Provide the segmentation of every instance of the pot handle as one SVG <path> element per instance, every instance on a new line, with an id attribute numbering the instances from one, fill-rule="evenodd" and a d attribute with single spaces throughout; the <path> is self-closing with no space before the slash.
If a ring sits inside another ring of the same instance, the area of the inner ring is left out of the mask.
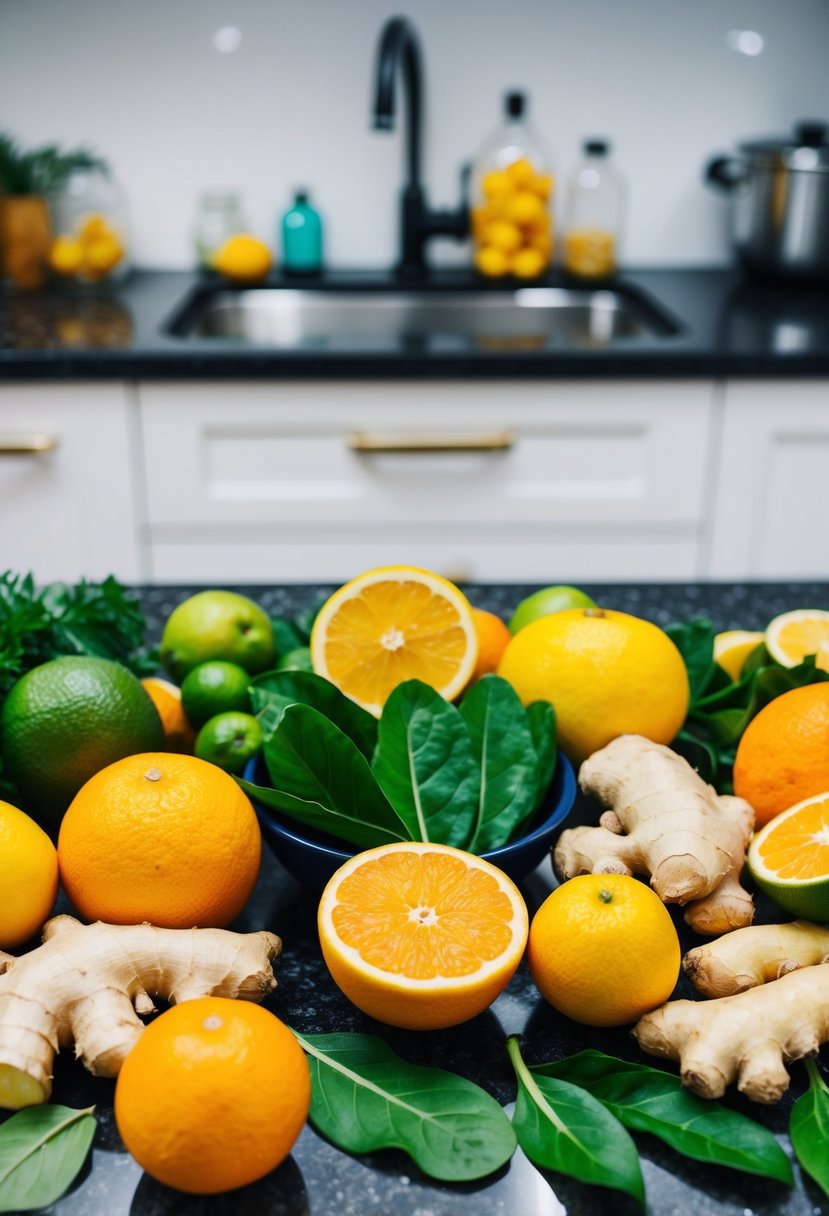
<path id="1" fill-rule="evenodd" d="M 720 189 L 728 191 L 732 190 L 747 180 L 748 175 L 745 166 L 737 158 L 728 156 L 719 156 L 709 161 L 706 167 L 704 176 L 707 183 Z"/>

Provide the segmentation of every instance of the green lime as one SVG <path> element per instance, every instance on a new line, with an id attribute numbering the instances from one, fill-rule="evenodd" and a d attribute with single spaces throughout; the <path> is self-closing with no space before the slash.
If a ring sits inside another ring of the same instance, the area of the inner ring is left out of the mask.
<path id="1" fill-rule="evenodd" d="M 554 585 L 535 592 L 519 602 L 508 623 L 509 632 L 514 635 L 527 625 L 544 616 L 567 609 L 596 607 L 595 602 L 585 593 L 579 589 L 568 585 Z"/>
<path id="2" fill-rule="evenodd" d="M 310 648 L 306 646 L 291 650 L 283 655 L 277 662 L 276 669 L 280 671 L 289 670 L 295 670 L 313 672 Z"/>
<path id="3" fill-rule="evenodd" d="M 195 755 L 199 758 L 214 764 L 231 774 L 242 775 L 249 759 L 257 753 L 263 743 L 263 733 L 258 719 L 249 713 L 237 712 L 224 712 L 210 719 L 200 730 L 195 742 Z"/>
<path id="4" fill-rule="evenodd" d="M 168 673 L 179 683 L 197 665 L 210 659 L 220 659 L 238 664 L 251 674 L 273 668 L 275 654 L 272 622 L 266 612 L 249 598 L 232 592 L 217 590 L 208 590 L 194 595 L 175 608 L 166 622 L 161 641 L 161 660 Z"/>
<path id="5" fill-rule="evenodd" d="M 22 795 L 25 810 L 49 830 L 55 830 L 69 804 L 84 783 L 102 768 L 128 755 L 165 749 L 164 729 L 153 701 L 136 676 L 117 662 L 96 657 L 58 657 L 31 670 L 13 685 L 0 713 L 0 749 L 5 770 Z"/>
<path id="6" fill-rule="evenodd" d="M 182 708 L 188 721 L 197 729 L 217 714 L 233 711 L 250 711 L 250 699 L 248 689 L 251 678 L 245 669 L 235 663 L 219 660 L 213 660 L 197 665 L 185 678 L 181 687 Z"/>

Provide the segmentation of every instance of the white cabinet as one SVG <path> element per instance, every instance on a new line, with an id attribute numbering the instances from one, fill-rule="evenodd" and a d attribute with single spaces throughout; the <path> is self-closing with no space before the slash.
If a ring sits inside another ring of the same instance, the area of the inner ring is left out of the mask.
<path id="1" fill-rule="evenodd" d="M 716 495 L 709 576 L 713 578 L 829 579 L 829 395 L 829 381 L 761 380 L 726 384 Z"/>
<path id="2" fill-rule="evenodd" d="M 385 562 L 412 562 L 469 580 L 692 579 L 700 575 L 714 386 L 703 382 L 423 381 L 414 382 L 309 382 L 148 384 L 139 387 L 147 517 L 147 561 L 150 577 L 160 581 L 333 581 Z"/>
<path id="3" fill-rule="evenodd" d="M 130 392 L 124 384 L 49 384 L 0 386 L 0 570 L 33 571 L 39 581 L 101 578 L 112 572 L 125 581 L 141 578 L 135 496 Z"/>

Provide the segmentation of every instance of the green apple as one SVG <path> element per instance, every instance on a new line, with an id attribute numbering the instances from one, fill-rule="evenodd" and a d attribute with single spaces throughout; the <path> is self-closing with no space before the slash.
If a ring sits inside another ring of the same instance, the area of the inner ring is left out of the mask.
<path id="1" fill-rule="evenodd" d="M 273 628 L 268 614 L 252 600 L 237 593 L 221 590 L 207 590 L 193 595 L 175 608 L 166 622 L 161 641 L 161 661 L 168 672 L 178 684 L 200 663 L 214 659 L 236 663 L 251 675 L 273 668 L 275 659 Z"/>
<path id="2" fill-rule="evenodd" d="M 517 606 L 508 624 L 509 632 L 514 635 L 530 623 L 541 617 L 566 609 L 596 607 L 595 602 L 585 593 L 579 589 L 568 585 L 554 585 L 535 592 L 520 602 Z"/>

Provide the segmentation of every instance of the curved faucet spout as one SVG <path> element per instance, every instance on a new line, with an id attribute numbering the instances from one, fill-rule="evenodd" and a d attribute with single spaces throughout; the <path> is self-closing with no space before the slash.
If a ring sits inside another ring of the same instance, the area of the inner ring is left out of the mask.
<path id="1" fill-rule="evenodd" d="M 406 95 L 406 162 L 409 187 L 420 188 L 421 164 L 421 125 L 422 73 L 419 41 L 413 26 L 403 17 L 390 18 L 382 30 L 378 47 L 374 112 L 374 125 L 376 129 L 393 130 L 395 121 L 395 88 L 398 66 L 402 69 Z"/>

